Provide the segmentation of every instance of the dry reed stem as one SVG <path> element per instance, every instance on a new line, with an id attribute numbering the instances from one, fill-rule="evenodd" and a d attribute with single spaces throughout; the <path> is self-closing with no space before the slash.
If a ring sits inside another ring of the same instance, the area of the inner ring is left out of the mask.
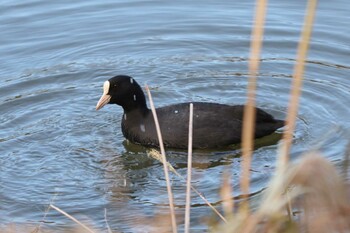
<path id="1" fill-rule="evenodd" d="M 46 218 L 48 213 L 50 210 L 50 206 L 54 201 L 55 197 L 56 199 L 57 194 L 57 192 L 52 198 L 50 201 L 49 205 L 46 210 L 45 209 L 44 215 L 40 223 L 39 224 L 31 233 L 36 233 L 40 232 L 42 226 L 45 221 Z"/>
<path id="2" fill-rule="evenodd" d="M 288 214 L 289 220 L 292 220 L 292 214 L 293 216 L 292 209 L 292 198 L 291 200 L 289 192 L 287 189 L 286 193 L 286 197 L 284 197 L 288 200 L 286 200 L 287 204 L 286 205 L 286 209 Z"/>
<path id="3" fill-rule="evenodd" d="M 169 202 L 170 212 L 172 224 L 172 229 L 174 233 L 178 232 L 177 231 L 177 228 L 175 212 L 174 205 L 173 197 L 168 171 L 167 161 L 166 158 L 164 146 L 163 142 L 160 128 L 158 120 L 157 115 L 152 98 L 150 91 L 147 85 L 146 84 L 146 89 L 150 103 L 150 105 L 153 116 L 155 123 L 160 149 L 161 151 L 163 167 L 165 175 L 167 187 Z"/>
<path id="4" fill-rule="evenodd" d="M 188 154 L 187 173 L 187 179 L 186 194 L 186 198 L 185 217 L 185 233 L 188 233 L 190 228 L 190 214 L 191 194 L 191 181 L 192 161 L 192 152 L 193 132 L 193 103 L 190 103 L 189 114 L 189 131 L 188 150 Z"/>
<path id="5" fill-rule="evenodd" d="M 216 209 L 204 196 L 203 194 L 198 191 L 195 187 L 191 185 L 191 189 L 200 197 L 201 197 L 204 202 L 221 218 L 223 222 L 227 223 L 227 221 L 223 215 L 217 210 Z M 163 163 L 163 162 L 158 151 L 154 149 L 152 149 L 148 151 L 148 155 L 157 160 Z M 167 165 L 172 172 L 179 177 L 182 181 L 186 182 L 186 179 L 174 169 L 170 163 L 167 163 Z"/>
<path id="6" fill-rule="evenodd" d="M 86 230 L 91 233 L 95 233 L 95 232 L 79 221 L 75 218 L 64 211 L 60 209 L 52 204 L 50 204 L 50 207 L 54 209 L 67 217 L 78 224 Z"/>
<path id="7" fill-rule="evenodd" d="M 348 169 L 350 164 L 349 159 L 350 161 L 350 140 L 347 145 L 346 151 L 344 155 L 344 159 L 342 171 L 344 178 L 345 181 L 348 175 Z"/>
<path id="8" fill-rule="evenodd" d="M 266 13 L 267 0 L 257 0 L 256 3 L 255 21 L 254 27 L 252 32 L 251 49 L 249 63 L 249 75 L 247 91 L 247 101 L 244 110 L 243 126 L 242 135 L 242 155 L 243 155 L 241 180 L 240 181 L 241 191 L 244 197 L 244 199 L 241 205 L 241 210 L 249 212 L 249 203 L 247 199 L 248 198 L 250 183 L 250 169 L 252 153 L 253 150 L 255 122 L 255 117 L 256 113 L 255 104 L 256 80 L 260 62 L 260 56 L 263 38 L 264 29 L 264 25 Z"/>
<path id="9" fill-rule="evenodd" d="M 299 98 L 301 94 L 302 83 L 303 81 L 303 76 L 305 68 L 305 63 L 308 51 L 312 30 L 316 9 L 317 4 L 317 0 L 309 0 L 304 20 L 303 28 L 299 43 L 298 48 L 296 63 L 294 67 L 294 71 L 291 90 L 290 95 L 291 97 L 289 102 L 286 121 L 286 125 L 283 136 L 283 145 L 280 158 L 281 160 L 280 165 L 283 172 L 289 160 L 289 153 L 295 128 L 295 124 L 298 110 L 299 102 Z"/>
<path id="10" fill-rule="evenodd" d="M 32 233 L 36 233 L 40 232 L 42 226 L 45 221 L 47 215 L 50 209 L 50 204 L 45 211 L 44 214 L 44 215 L 38 226 L 32 231 L 30 232 Z"/>
<path id="11" fill-rule="evenodd" d="M 108 233 L 112 233 L 112 231 L 108 223 L 107 216 L 107 210 L 105 207 L 105 211 L 104 215 L 107 228 L 108 232 Z"/>
<path id="12" fill-rule="evenodd" d="M 231 176 L 226 170 L 223 175 L 223 184 L 222 184 L 220 192 L 222 201 L 223 208 L 225 216 L 228 220 L 231 216 L 232 218 L 234 207 L 234 203 L 232 199 L 232 191 Z"/>
<path id="13" fill-rule="evenodd" d="M 229 224 L 223 226 L 221 232 L 242 232 L 246 233 L 259 232 L 305 232 L 316 232 L 320 233 L 337 232 L 348 232 L 350 229 L 350 202 L 348 198 L 347 186 L 339 175 L 334 165 L 317 152 L 307 153 L 297 164 L 289 166 L 283 175 L 279 177 L 275 176 L 269 184 L 258 210 L 254 214 L 242 216 L 237 215 L 231 220 Z M 296 204 L 301 211 L 298 223 L 294 218 L 290 219 L 282 212 L 283 208 L 288 202 L 284 195 L 289 186 L 290 190 L 289 196 Z"/>
<path id="14" fill-rule="evenodd" d="M 219 216 L 224 223 L 227 223 L 227 221 L 223 215 L 219 213 L 217 209 L 216 211 L 216 209 L 199 191 L 191 185 L 191 189 L 199 196 L 203 199 L 208 206 Z"/>

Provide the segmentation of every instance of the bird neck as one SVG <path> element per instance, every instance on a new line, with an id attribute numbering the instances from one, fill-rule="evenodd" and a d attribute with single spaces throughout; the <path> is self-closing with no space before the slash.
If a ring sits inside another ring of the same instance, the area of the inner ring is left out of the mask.
<path id="1" fill-rule="evenodd" d="M 141 113 L 147 113 L 149 110 L 147 106 L 145 96 L 143 93 L 144 92 L 136 92 L 136 93 L 131 95 L 128 99 L 127 103 L 122 104 L 125 114 L 126 113 L 134 112 L 136 110 Z"/>

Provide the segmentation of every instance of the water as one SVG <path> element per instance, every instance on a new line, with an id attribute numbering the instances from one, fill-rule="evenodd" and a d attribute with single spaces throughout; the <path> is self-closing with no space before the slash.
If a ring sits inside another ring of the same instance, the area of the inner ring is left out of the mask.
<path id="1" fill-rule="evenodd" d="M 110 105 L 97 113 L 94 108 L 102 92 L 102 83 L 115 74 L 131 74 L 142 86 L 147 83 L 151 89 L 156 106 L 188 101 L 213 101 L 228 104 L 241 104 L 245 102 L 250 35 L 254 9 L 254 1 L 179 1 L 166 3 L 161 1 L 59 1 L 30 0 L 25 2 L 2 1 L 0 11 L 0 52 L 1 56 L 0 69 L 0 149 L 0 226 L 10 223 L 35 226 L 42 222 L 45 227 L 59 230 L 75 224 L 52 209 L 44 217 L 48 204 L 52 203 L 77 218 L 99 229 L 106 229 L 105 215 L 113 231 L 129 232 L 151 230 L 167 212 L 167 195 L 162 165 L 147 156 L 144 148 L 126 144 L 120 129 L 122 108 Z M 341 163 L 349 134 L 350 123 L 349 119 L 350 83 L 349 77 L 350 37 L 349 17 L 350 3 L 346 0 L 319 2 L 307 65 L 300 108 L 292 151 L 292 159 L 297 159 L 301 153 L 322 142 L 321 149 L 326 157 L 336 164 Z M 279 118 L 285 118 L 297 44 L 303 20 L 305 3 L 301 1 L 273 1 L 269 2 L 261 67 L 259 76 L 257 104 Z M 233 175 L 233 195 L 239 199 L 239 178 L 241 158 L 238 150 L 224 151 L 196 152 L 194 156 L 193 183 L 214 205 L 220 208 L 219 190 L 223 172 L 229 169 Z M 276 143 L 259 147 L 253 154 L 251 198 L 254 208 L 274 171 L 276 157 Z M 199 197 L 193 194 L 191 228 L 198 231 L 207 230 L 207 224 L 203 219 L 212 213 Z M 185 185 L 178 177 L 171 175 L 179 223 L 184 215 Z M 184 152 L 169 151 L 169 159 L 182 175 L 186 174 L 186 156 Z"/>

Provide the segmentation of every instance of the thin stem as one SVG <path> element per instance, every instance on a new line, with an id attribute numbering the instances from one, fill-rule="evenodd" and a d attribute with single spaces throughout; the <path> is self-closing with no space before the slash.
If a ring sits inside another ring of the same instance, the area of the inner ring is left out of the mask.
<path id="1" fill-rule="evenodd" d="M 285 170 L 284 169 L 287 164 L 289 160 L 289 153 L 295 128 L 296 120 L 301 92 L 304 71 L 305 69 L 305 63 L 308 51 L 313 25 L 314 18 L 317 4 L 317 0 L 309 0 L 304 21 L 303 29 L 299 43 L 297 55 L 296 63 L 294 67 L 294 71 L 292 84 L 290 96 L 291 96 L 288 107 L 286 122 L 286 125 L 283 136 L 283 142 L 284 144 L 281 151 L 281 169 Z"/>
<path id="2" fill-rule="evenodd" d="M 232 191 L 231 176 L 226 170 L 223 174 L 223 182 L 221 188 L 221 196 L 223 208 L 226 218 L 232 217 L 234 212 L 234 202 L 232 196 Z"/>
<path id="3" fill-rule="evenodd" d="M 105 210 L 104 216 L 105 218 L 105 222 L 107 227 L 108 233 L 112 233 L 112 231 L 108 223 L 107 216 L 107 210 L 105 207 L 104 211 Z"/>
<path id="4" fill-rule="evenodd" d="M 164 170 L 167 187 L 168 196 L 169 200 L 170 214 L 171 215 L 172 227 L 173 233 L 177 233 L 177 228 L 175 212 L 174 205 L 173 197 L 168 171 L 167 163 L 164 146 L 160 128 L 158 120 L 157 115 L 152 98 L 149 88 L 146 85 L 146 90 L 149 98 L 150 104 L 151 109 L 155 123 L 160 148 L 163 162 L 163 168 Z"/>
<path id="5" fill-rule="evenodd" d="M 186 194 L 186 198 L 185 217 L 185 233 L 189 233 L 190 223 L 190 214 L 191 194 L 191 181 L 192 161 L 192 152 L 193 132 L 193 103 L 190 103 L 189 114 L 189 131 L 188 150 L 188 155 L 187 174 L 187 179 Z"/>
<path id="6" fill-rule="evenodd" d="M 256 89 L 257 73 L 259 69 L 260 59 L 260 54 L 262 45 L 264 29 L 264 25 L 266 12 L 267 0 L 256 0 L 255 24 L 252 32 L 251 47 L 250 57 L 249 64 L 249 76 L 247 92 L 247 100 L 244 111 L 242 134 L 242 173 L 240 183 L 241 187 L 241 191 L 244 197 L 244 199 L 241 206 L 243 211 L 249 212 L 249 204 L 248 199 L 250 183 L 250 172 L 251 160 L 254 143 L 255 117 L 256 113 L 255 102 L 255 95 Z"/>
<path id="7" fill-rule="evenodd" d="M 191 187 L 191 188 L 210 208 L 221 218 L 223 222 L 227 223 L 227 221 L 223 215 L 221 215 L 219 211 L 215 209 L 215 207 L 205 198 L 203 194 L 198 191 L 192 184 Z M 154 149 L 151 150 L 147 153 L 152 157 L 163 163 L 159 157 L 160 157 L 158 151 Z M 167 165 L 171 171 L 183 181 L 186 182 L 186 179 L 175 170 L 171 165 L 172 164 L 167 163 Z"/>
<path id="8" fill-rule="evenodd" d="M 67 217 L 81 226 L 89 232 L 92 233 L 94 233 L 94 231 L 89 228 L 75 218 L 64 211 L 57 207 L 52 204 L 50 204 L 50 207 L 54 209 Z"/>

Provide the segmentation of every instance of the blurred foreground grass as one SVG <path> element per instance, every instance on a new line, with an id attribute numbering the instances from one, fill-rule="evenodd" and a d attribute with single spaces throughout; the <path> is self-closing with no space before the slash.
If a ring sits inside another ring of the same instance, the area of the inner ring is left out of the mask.
<path id="1" fill-rule="evenodd" d="M 239 232 L 256 233 L 279 232 L 291 233 L 308 232 L 322 233 L 339 232 L 350 232 L 350 189 L 347 165 L 340 170 L 333 164 L 327 160 L 318 152 L 311 152 L 306 154 L 297 162 L 288 164 L 287 170 L 279 174 L 277 170 L 275 175 L 268 185 L 260 204 L 256 211 L 252 212 L 248 212 L 239 208 L 234 206 L 230 182 L 224 177 L 221 190 L 223 215 L 227 222 L 223 222 L 219 218 L 207 228 L 212 232 L 234 233 Z M 38 225 L 23 225 L 9 224 L 0 230 L 1 233 L 29 232 L 35 233 L 70 232 L 76 233 L 95 232 L 119 232 L 113 231 L 108 227 L 108 220 L 106 229 L 95 229 L 89 226 L 94 225 L 85 222 L 81 223 L 77 219 L 71 221 L 77 221 L 74 228 L 67 227 L 58 231 L 57 228 L 51 229 L 49 225 L 42 223 Z M 171 221 L 170 215 L 160 215 L 151 219 L 140 216 L 137 224 L 136 229 L 145 229 L 145 232 L 172 232 Z M 50 205 L 50 211 L 54 211 L 54 205 Z M 347 153 L 345 161 L 349 160 L 349 153 Z M 66 218 L 73 218 L 69 214 Z M 178 220 L 178 224 L 183 222 Z"/>

